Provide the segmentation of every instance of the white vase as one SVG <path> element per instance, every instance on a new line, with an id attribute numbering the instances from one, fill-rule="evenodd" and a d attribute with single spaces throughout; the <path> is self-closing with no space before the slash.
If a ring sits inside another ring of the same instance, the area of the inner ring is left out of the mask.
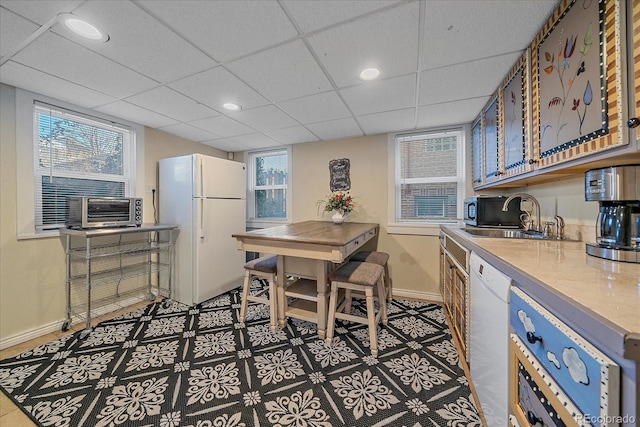
<path id="1" fill-rule="evenodd" d="M 336 224 L 341 224 L 344 222 L 346 215 L 343 213 L 339 211 L 335 211 L 333 215 L 332 214 L 332 219 L 335 225 Z"/>

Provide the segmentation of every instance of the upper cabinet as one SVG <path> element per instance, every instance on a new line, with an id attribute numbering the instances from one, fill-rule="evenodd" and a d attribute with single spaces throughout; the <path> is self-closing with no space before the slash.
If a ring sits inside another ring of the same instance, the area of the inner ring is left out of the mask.
<path id="1" fill-rule="evenodd" d="M 629 78 L 635 84 L 634 99 L 631 101 L 630 112 L 628 120 L 628 125 L 632 130 L 632 135 L 636 142 L 638 151 L 640 148 L 640 1 L 633 1 L 633 10 L 628 12 L 632 19 L 630 24 L 631 30 L 630 43 L 632 47 L 629 54 L 630 58 L 633 62 L 629 68 L 631 74 Z"/>
<path id="2" fill-rule="evenodd" d="M 539 168 L 543 168 L 627 143 L 624 128 L 621 133 L 622 91 L 622 70 L 619 62 L 621 53 L 620 1 L 585 1 L 564 0 L 533 42 L 532 49 L 533 114 L 536 120 L 534 127 L 534 151 Z"/>
<path id="3" fill-rule="evenodd" d="M 499 89 L 500 98 L 503 106 L 501 110 L 502 124 L 500 135 L 500 146 L 502 150 L 502 161 L 500 175 L 503 178 L 521 174 L 530 171 L 532 166 L 531 155 L 531 101 L 530 78 L 530 50 L 527 50 L 516 63 L 503 82 Z"/>
<path id="4" fill-rule="evenodd" d="M 546 172 L 577 169 L 601 162 L 640 161 L 640 142 L 631 144 L 638 133 L 627 128 L 636 123 L 632 117 L 640 118 L 640 1 L 610 0 L 563 0 L 544 26 L 504 79 L 472 127 L 473 188 L 522 185 L 523 180 L 541 180 Z M 482 171 L 478 170 L 477 159 L 482 159 Z"/>

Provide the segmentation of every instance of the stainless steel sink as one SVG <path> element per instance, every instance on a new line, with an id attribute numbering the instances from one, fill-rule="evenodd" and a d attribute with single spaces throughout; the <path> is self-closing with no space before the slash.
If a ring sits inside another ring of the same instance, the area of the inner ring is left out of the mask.
<path id="1" fill-rule="evenodd" d="M 522 239 L 556 240 L 560 240 L 554 237 L 544 236 L 541 232 L 518 229 L 506 229 L 484 228 L 474 228 L 466 227 L 461 230 L 475 237 L 503 238 Z M 569 239 L 561 239 L 564 241 L 572 241 Z"/>

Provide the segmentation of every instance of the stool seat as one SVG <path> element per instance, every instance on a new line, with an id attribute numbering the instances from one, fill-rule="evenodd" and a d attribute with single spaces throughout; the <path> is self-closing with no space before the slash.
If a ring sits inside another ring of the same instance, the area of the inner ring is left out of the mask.
<path id="1" fill-rule="evenodd" d="M 367 262 L 376 264 L 382 266 L 386 265 L 389 259 L 389 254 L 384 252 L 372 251 L 363 251 L 355 254 L 350 258 L 350 261 Z"/>
<path id="2" fill-rule="evenodd" d="M 392 301 L 392 293 L 390 276 L 389 274 L 388 261 L 390 257 L 388 253 L 377 251 L 362 251 L 351 256 L 350 261 L 359 262 L 364 262 L 376 264 L 384 267 L 384 280 L 388 301 L 390 304 Z"/>
<path id="3" fill-rule="evenodd" d="M 252 270 L 267 273 L 277 274 L 277 258 L 276 254 L 271 256 L 266 256 L 255 259 L 248 262 L 244 264 L 244 268 L 248 270 Z"/>
<path id="4" fill-rule="evenodd" d="M 374 263 L 351 261 L 343 265 L 330 274 L 331 288 L 329 304 L 326 343 L 331 344 L 333 337 L 335 325 L 335 319 L 337 318 L 368 325 L 370 344 L 372 356 L 377 357 L 378 353 L 377 336 L 377 324 L 382 318 L 383 324 L 387 324 L 386 293 L 384 282 L 384 267 Z M 366 299 L 367 317 L 351 315 L 351 291 L 364 293 Z M 373 291 L 375 288 L 378 292 L 380 308 L 376 315 L 375 311 Z M 338 293 L 339 289 L 344 289 L 344 299 L 338 307 Z"/>
<path id="5" fill-rule="evenodd" d="M 349 262 L 331 273 L 329 277 L 331 281 L 345 282 L 368 286 L 375 286 L 384 273 L 384 268 L 377 264 L 359 262 Z"/>
<path id="6" fill-rule="evenodd" d="M 245 323 L 248 301 L 258 302 L 269 306 L 270 310 L 270 323 L 271 329 L 274 333 L 277 328 L 277 306 L 276 283 L 277 265 L 278 257 L 275 255 L 267 255 L 248 262 L 244 264 L 245 273 L 239 319 L 241 323 Z M 249 294 L 251 282 L 253 276 L 268 280 L 268 288 L 260 291 L 254 295 Z"/>

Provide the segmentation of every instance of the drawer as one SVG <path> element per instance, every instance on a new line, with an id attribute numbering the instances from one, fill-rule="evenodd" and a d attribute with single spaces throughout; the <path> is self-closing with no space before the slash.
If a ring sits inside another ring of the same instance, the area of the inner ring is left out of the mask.
<path id="1" fill-rule="evenodd" d="M 512 387 L 511 394 L 511 405 L 514 415 L 510 416 L 511 425 L 518 426 L 564 427 L 569 426 L 590 427 L 587 417 L 578 409 L 528 350 L 525 345 L 516 335 L 512 333 L 510 347 L 511 356 L 510 373 Z"/>
<path id="2" fill-rule="evenodd" d="M 344 253 L 345 257 L 359 250 L 359 248 L 363 245 L 374 236 L 375 236 L 375 232 L 371 232 L 374 234 L 369 233 L 365 233 L 348 242 L 345 248 Z M 369 237 L 366 236 L 369 235 Z"/>
<path id="3" fill-rule="evenodd" d="M 510 296 L 510 321 L 511 327 L 526 348 L 559 386 L 571 399 L 583 414 L 597 415 L 603 420 L 619 414 L 619 369 L 618 365 L 522 291 L 513 287 Z"/>

